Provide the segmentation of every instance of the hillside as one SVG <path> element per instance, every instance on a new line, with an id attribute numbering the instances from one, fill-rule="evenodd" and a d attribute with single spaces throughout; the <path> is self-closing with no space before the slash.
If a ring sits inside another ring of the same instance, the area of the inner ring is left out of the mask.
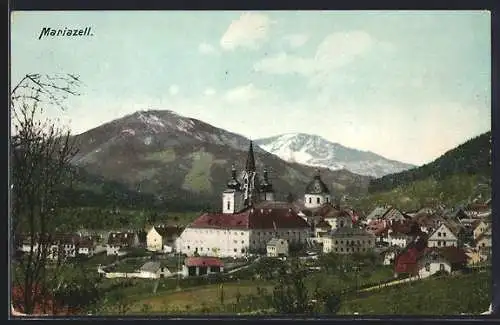
<path id="1" fill-rule="evenodd" d="M 414 283 L 385 288 L 373 293 L 366 297 L 349 300 L 342 303 L 339 315 L 352 315 L 355 311 L 361 315 L 426 315 L 430 316 L 443 315 L 458 315 L 462 313 L 478 315 L 487 310 L 492 300 L 491 271 L 480 273 L 473 273 L 464 275 L 450 276 L 443 278 L 429 278 Z"/>
<path id="2" fill-rule="evenodd" d="M 178 115 L 171 111 L 141 111 L 110 122 L 76 136 L 75 139 L 80 151 L 72 163 L 86 172 L 88 181 L 81 180 L 78 191 L 85 189 L 88 197 L 97 192 L 102 193 L 109 182 L 114 183 L 113 188 L 123 187 L 117 192 L 130 191 L 154 198 L 164 206 L 175 206 L 182 210 L 219 209 L 220 194 L 225 188 L 233 163 L 240 172 L 244 165 L 250 140 L 242 136 L 213 126 L 198 120 Z M 305 187 L 315 173 L 314 167 L 288 162 L 255 146 L 256 165 L 260 173 L 266 167 L 277 194 L 277 199 L 284 200 L 289 192 L 301 197 Z M 344 194 L 359 195 L 365 193 L 370 178 L 352 173 L 346 170 L 333 171 L 326 169 L 322 171 L 322 178 L 336 196 Z M 79 200 L 74 200 L 74 204 L 80 204 Z"/>
<path id="3" fill-rule="evenodd" d="M 332 169 L 332 170 L 345 169 L 357 174 L 376 177 L 379 177 L 409 169 L 415 166 L 397 161 L 391 160 L 369 151 L 363 151 L 346 147 L 338 143 L 334 143 L 316 135 L 305 134 L 301 133 L 291 133 L 257 140 L 256 143 L 265 150 L 278 156 L 286 161 L 299 163 L 311 166 L 315 166 Z"/>
<path id="4" fill-rule="evenodd" d="M 491 130 L 472 139 L 449 151 L 431 163 L 405 171 L 389 175 L 376 179 L 370 180 L 369 191 L 371 193 L 392 190 L 398 187 L 404 187 L 416 181 L 424 181 L 428 179 L 432 179 L 438 181 L 444 180 L 454 175 L 480 175 L 491 178 L 491 152 Z"/>

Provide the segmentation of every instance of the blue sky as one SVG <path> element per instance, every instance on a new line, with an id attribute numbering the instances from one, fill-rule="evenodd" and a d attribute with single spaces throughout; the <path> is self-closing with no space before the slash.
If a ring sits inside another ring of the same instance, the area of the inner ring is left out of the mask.
<path id="1" fill-rule="evenodd" d="M 79 75 L 84 83 L 81 96 L 68 100 L 69 109 L 64 115 L 54 108 L 48 108 L 46 115 L 61 117 L 76 134 L 141 109 L 169 109 L 255 139 L 284 133 L 297 132 L 316 134 L 349 147 L 376 152 L 388 158 L 416 164 L 426 163 L 466 140 L 490 129 L 491 122 L 490 55 L 490 14 L 485 11 L 380 12 L 360 11 L 310 11 L 212 12 L 204 11 L 138 12 L 128 11 L 82 12 L 14 12 L 11 18 L 11 73 L 13 86 L 27 73 L 73 73 Z M 93 37 L 38 38 L 43 27 L 60 28 L 83 28 L 92 27 Z"/>

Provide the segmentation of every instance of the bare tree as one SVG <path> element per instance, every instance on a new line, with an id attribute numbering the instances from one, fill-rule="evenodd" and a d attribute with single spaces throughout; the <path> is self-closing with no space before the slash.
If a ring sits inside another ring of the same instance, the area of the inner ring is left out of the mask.
<path id="1" fill-rule="evenodd" d="M 56 121 L 43 118 L 44 110 L 53 105 L 65 111 L 64 103 L 69 95 L 78 95 L 75 89 L 80 85 L 78 77 L 71 75 L 53 75 L 27 74 L 11 91 L 11 100 L 10 104 L 11 120 L 10 160 L 11 164 L 11 234 L 12 243 L 10 256 L 13 257 L 16 251 L 15 243 L 19 243 L 18 236 L 23 234 L 29 249 L 23 256 L 10 264 L 14 266 L 13 281 L 22 291 L 22 305 L 25 313 L 31 314 L 37 305 L 46 306 L 43 298 L 47 296 L 50 277 L 58 272 L 47 272 L 49 265 L 48 261 L 56 253 L 58 262 L 55 267 L 60 264 L 63 257 L 62 247 L 58 247 L 55 252 L 51 251 L 57 224 L 56 218 L 60 212 L 58 202 L 62 187 L 70 185 L 71 179 L 69 165 L 76 152 L 69 130 L 57 125 Z"/>

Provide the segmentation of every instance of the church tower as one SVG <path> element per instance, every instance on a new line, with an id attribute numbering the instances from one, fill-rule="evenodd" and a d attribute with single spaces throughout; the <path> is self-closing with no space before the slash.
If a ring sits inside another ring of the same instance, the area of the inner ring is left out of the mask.
<path id="1" fill-rule="evenodd" d="M 332 203 L 331 195 L 329 190 L 325 183 L 321 179 L 320 172 L 318 168 L 315 175 L 313 179 L 307 186 L 305 191 L 304 202 L 306 208 L 315 208 L 319 207 L 325 203 Z"/>
<path id="2" fill-rule="evenodd" d="M 239 212 L 243 209 L 243 198 L 241 188 L 241 184 L 238 182 L 234 165 L 233 164 L 231 174 L 231 178 L 227 184 L 227 189 L 223 192 L 222 199 L 222 210 L 224 214 L 231 214 Z"/>
<path id="3" fill-rule="evenodd" d="M 259 201 L 259 196 L 258 179 L 256 171 L 254 154 L 253 149 L 253 144 L 251 140 L 249 149 L 243 177 L 243 195 L 244 207 L 246 208 L 251 206 Z"/>
<path id="4" fill-rule="evenodd" d="M 267 169 L 264 169 L 263 175 L 263 179 L 260 184 L 261 196 L 261 200 L 266 201 L 274 201 L 274 191 L 272 185 L 269 180 L 268 173 Z"/>

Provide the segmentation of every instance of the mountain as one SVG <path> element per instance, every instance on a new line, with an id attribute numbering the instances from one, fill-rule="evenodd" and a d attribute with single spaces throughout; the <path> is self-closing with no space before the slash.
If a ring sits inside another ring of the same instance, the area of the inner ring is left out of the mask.
<path id="1" fill-rule="evenodd" d="M 72 163 L 94 177 L 90 187 L 101 192 L 104 183 L 114 182 L 143 195 L 154 195 L 166 205 L 180 209 L 219 208 L 220 194 L 226 187 L 230 174 L 232 163 L 240 172 L 244 166 L 250 141 L 242 136 L 216 127 L 196 119 L 185 117 L 168 110 L 151 110 L 137 112 L 102 125 L 74 137 L 79 150 Z M 316 168 L 286 161 L 254 145 L 257 169 L 261 172 L 266 166 L 279 200 L 284 200 L 289 192 L 299 197 L 303 195 L 304 188 L 314 175 Z M 344 170 L 331 171 L 326 169 L 322 171 L 322 178 L 338 196 L 345 194 L 356 195 L 365 193 L 370 178 Z M 79 187 L 90 186 L 81 181 Z M 95 181 L 96 177 L 102 181 Z"/>
<path id="2" fill-rule="evenodd" d="M 300 133 L 295 133 L 291 134 L 285 134 L 257 140 L 256 143 L 265 150 L 287 161 L 313 166 L 328 168 L 334 170 L 345 169 L 357 174 L 376 177 L 381 177 L 385 175 L 395 173 L 415 167 L 409 164 L 387 159 L 375 153 L 348 148 L 337 143 L 333 143 L 319 136 Z"/>
<path id="3" fill-rule="evenodd" d="M 491 178 L 491 130 L 470 140 L 447 152 L 432 162 L 423 166 L 372 180 L 369 187 L 370 192 L 374 192 L 386 190 L 390 190 L 396 187 L 410 184 L 415 181 L 424 180 L 430 177 L 437 181 L 443 180 L 452 176 L 462 174 L 485 176 L 487 180 Z"/>

